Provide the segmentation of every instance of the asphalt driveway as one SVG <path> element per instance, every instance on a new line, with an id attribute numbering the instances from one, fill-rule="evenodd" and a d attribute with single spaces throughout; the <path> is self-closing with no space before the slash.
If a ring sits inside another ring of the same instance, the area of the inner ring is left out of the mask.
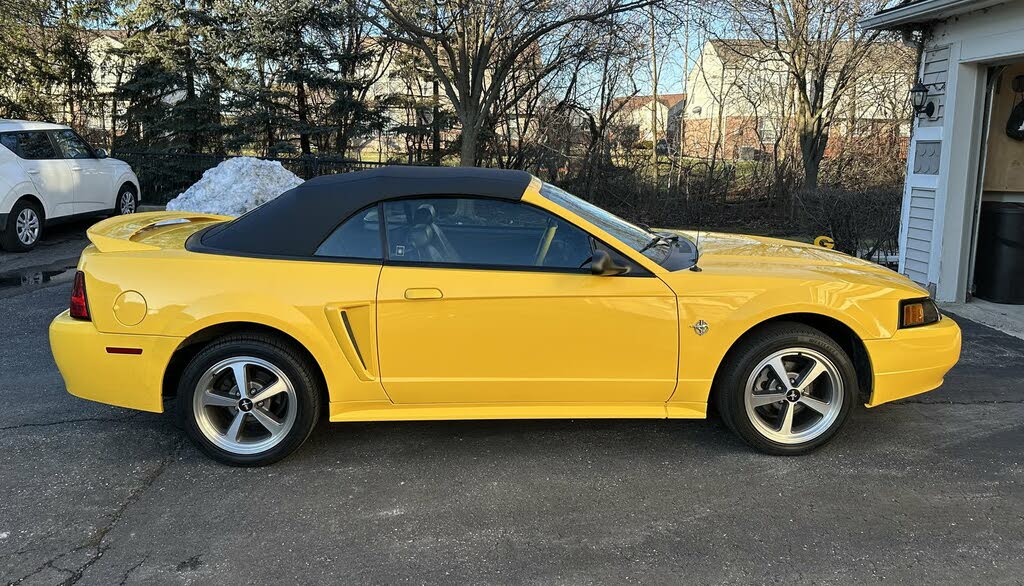
<path id="1" fill-rule="evenodd" d="M 964 358 L 942 389 L 898 404 L 857 411 L 843 435 L 824 449 L 804 458 L 771 458 L 751 452 L 715 421 L 533 421 L 345 424 L 321 427 L 302 450 L 275 467 L 247 470 L 222 467 L 201 456 L 166 418 L 82 401 L 67 395 L 49 353 L 45 329 L 51 317 L 66 307 L 70 285 L 64 272 L 44 279 L 0 281 L 0 582 L 43 584 L 326 582 L 363 583 L 828 583 L 877 582 L 1021 584 L 1024 572 L 1024 341 L 966 321 Z"/>

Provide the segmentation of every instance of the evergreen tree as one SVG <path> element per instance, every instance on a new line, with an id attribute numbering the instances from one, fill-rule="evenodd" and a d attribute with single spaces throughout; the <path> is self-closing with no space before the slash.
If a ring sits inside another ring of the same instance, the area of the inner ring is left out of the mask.
<path id="1" fill-rule="evenodd" d="M 327 0 L 298 0 L 283 6 L 280 2 L 257 0 L 225 0 L 218 5 L 228 15 L 226 51 L 235 67 L 235 85 L 231 105 L 234 116 L 232 138 L 234 144 L 257 144 L 262 152 L 269 154 L 292 151 L 304 154 L 334 152 L 345 155 L 352 139 L 382 125 L 380 109 L 368 103 L 367 93 L 374 80 L 374 64 L 383 57 L 384 48 L 369 41 L 359 12 L 354 9 L 352 3 Z M 297 145 L 291 143 L 291 137 L 297 137 Z"/>
<path id="2" fill-rule="evenodd" d="M 128 103 L 126 118 L 130 132 L 125 141 L 127 145 L 172 149 L 182 149 L 191 152 L 223 152 L 222 97 L 226 65 L 222 56 L 221 18 L 208 0 L 140 0 L 124 12 L 119 23 L 135 32 L 126 41 L 125 57 L 137 64 L 120 92 L 120 97 Z"/>
<path id="3" fill-rule="evenodd" d="M 4 7 L 0 12 L 0 44 L 4 54 L 0 61 L 0 118 L 25 118 L 57 121 L 74 124 L 81 123 L 86 113 L 85 106 L 95 91 L 92 74 L 93 66 L 88 57 L 87 47 L 88 33 L 82 23 L 96 17 L 104 8 L 103 0 L 25 0 L 16 6 Z"/>

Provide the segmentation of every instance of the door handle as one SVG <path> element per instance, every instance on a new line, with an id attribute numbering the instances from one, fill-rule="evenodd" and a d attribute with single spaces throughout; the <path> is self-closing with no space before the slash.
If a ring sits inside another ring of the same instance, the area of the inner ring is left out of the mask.
<path id="1" fill-rule="evenodd" d="M 29 169 L 28 168 L 27 173 L 34 175 L 40 174 L 38 173 L 41 172 L 37 169 Z"/>
<path id="2" fill-rule="evenodd" d="M 71 170 L 74 171 L 80 171 L 83 169 L 80 167 L 71 167 Z"/>
<path id="3" fill-rule="evenodd" d="M 436 288 L 410 288 L 405 291 L 405 298 L 410 300 L 427 299 L 439 299 L 443 298 L 443 294 L 441 290 Z"/>

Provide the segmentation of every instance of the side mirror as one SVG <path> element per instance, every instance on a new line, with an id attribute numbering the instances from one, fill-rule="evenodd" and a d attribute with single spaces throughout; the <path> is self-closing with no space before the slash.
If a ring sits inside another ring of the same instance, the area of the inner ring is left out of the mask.
<path id="1" fill-rule="evenodd" d="M 591 270 L 593 275 L 602 276 L 613 276 L 628 273 L 630 267 L 616 264 L 610 255 L 606 251 L 598 249 L 594 253 L 591 262 Z"/>
<path id="2" fill-rule="evenodd" d="M 105 159 L 109 156 L 106 150 L 102 148 L 97 148 L 99 149 L 95 149 L 95 154 L 97 159 Z"/>

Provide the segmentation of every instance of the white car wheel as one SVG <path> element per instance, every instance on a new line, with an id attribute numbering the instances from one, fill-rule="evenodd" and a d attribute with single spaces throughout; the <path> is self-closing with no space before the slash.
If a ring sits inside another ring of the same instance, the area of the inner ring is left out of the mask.
<path id="1" fill-rule="evenodd" d="M 41 224 L 35 209 L 28 207 L 20 211 L 16 218 L 16 235 L 19 241 L 23 246 L 30 247 L 36 243 L 39 237 Z"/>
<path id="2" fill-rule="evenodd" d="M 4 249 L 15 252 L 22 252 L 30 250 L 37 245 L 41 237 L 43 226 L 43 213 L 40 207 L 36 203 L 23 199 L 15 204 L 10 213 L 0 241 Z"/>
<path id="3" fill-rule="evenodd" d="M 122 215 L 131 214 L 137 212 L 137 199 L 134 193 L 129 188 L 123 188 L 118 197 L 117 212 Z"/>

